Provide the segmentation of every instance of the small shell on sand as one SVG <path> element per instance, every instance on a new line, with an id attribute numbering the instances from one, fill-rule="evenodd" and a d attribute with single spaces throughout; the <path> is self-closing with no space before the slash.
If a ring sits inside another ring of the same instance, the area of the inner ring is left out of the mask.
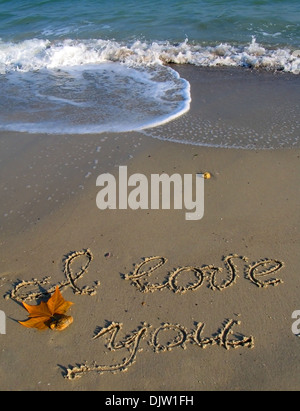
<path id="1" fill-rule="evenodd" d="M 211 174 L 209 172 L 205 172 L 203 175 L 204 179 L 210 179 L 211 178 Z"/>

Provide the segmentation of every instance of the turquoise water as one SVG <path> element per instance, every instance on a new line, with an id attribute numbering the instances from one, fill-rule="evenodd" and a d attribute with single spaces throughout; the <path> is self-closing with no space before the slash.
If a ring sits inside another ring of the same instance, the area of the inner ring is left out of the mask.
<path id="1" fill-rule="evenodd" d="M 48 1 L 28 0 L 0 0 L 0 19 L 1 23 L 0 36 L 4 41 L 17 41 L 34 38 L 47 39 L 64 39 L 68 38 L 85 39 L 114 39 L 118 41 L 126 41 L 135 40 L 180 42 L 187 38 L 192 42 L 211 44 L 222 42 L 228 42 L 232 44 L 245 44 L 251 40 L 253 34 L 259 43 L 271 46 L 289 46 L 300 47 L 300 4 L 298 0 L 187 0 L 183 1 L 167 0 L 113 0 L 52 0 Z"/>
<path id="2" fill-rule="evenodd" d="M 229 66 L 288 72 L 298 76 L 300 72 L 300 0 L 190 0 L 186 1 L 164 0 L 47 0 L 0 0 L 0 130 L 8 130 L 62 134 L 71 133 L 81 134 L 141 130 L 163 124 L 187 112 L 190 108 L 191 96 L 189 83 L 178 75 L 167 63 L 188 64 L 204 67 Z"/>

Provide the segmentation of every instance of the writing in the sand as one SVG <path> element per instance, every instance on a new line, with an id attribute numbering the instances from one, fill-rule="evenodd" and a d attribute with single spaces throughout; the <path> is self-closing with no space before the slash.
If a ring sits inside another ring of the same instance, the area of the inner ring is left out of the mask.
<path id="1" fill-rule="evenodd" d="M 156 327 L 143 322 L 138 328 L 116 342 L 123 327 L 122 323 L 113 322 L 108 325 L 97 330 L 94 335 L 93 340 L 106 336 L 108 340 L 106 346 L 109 352 L 122 352 L 122 361 L 100 366 L 95 361 L 91 364 L 86 363 L 67 368 L 65 377 L 70 380 L 80 377 L 86 373 L 94 371 L 99 373 L 125 371 L 135 363 L 142 342 L 145 338 L 155 353 L 167 352 L 177 348 L 186 349 L 188 344 L 192 344 L 202 349 L 211 346 L 218 346 L 227 349 L 246 347 L 254 348 L 254 337 L 232 332 L 233 328 L 242 322 L 232 319 L 225 319 L 217 332 L 209 337 L 202 335 L 206 324 L 198 321 L 190 332 L 181 324 L 162 323 Z M 129 281 L 141 292 L 154 292 L 160 290 L 168 290 L 181 295 L 185 293 L 199 290 L 206 280 L 210 289 L 214 291 L 222 291 L 236 283 L 239 276 L 238 262 L 244 264 L 244 277 L 257 287 L 264 288 L 271 286 L 276 286 L 284 282 L 276 276 L 285 263 L 275 259 L 264 259 L 248 264 L 248 258 L 233 253 L 223 258 L 223 268 L 212 265 L 192 266 L 186 266 L 163 272 L 163 280 L 156 281 L 152 278 L 159 273 L 159 269 L 166 267 L 167 258 L 161 256 L 149 257 L 134 265 L 134 271 L 128 274 L 122 274 L 123 279 Z M 29 300 L 36 300 L 54 291 L 57 285 L 63 291 L 69 286 L 75 294 L 84 295 L 95 295 L 100 284 L 98 280 L 94 286 L 79 287 L 77 281 L 83 277 L 93 259 L 92 253 L 89 249 L 68 254 L 64 261 L 64 273 L 66 278 L 57 284 L 50 286 L 50 276 L 41 280 L 36 279 L 18 282 L 7 297 L 20 301 Z M 32 286 L 40 288 L 38 292 L 28 291 Z M 49 285 L 48 290 L 41 291 L 41 285 Z M 73 265 L 76 261 L 77 272 Z M 161 272 L 157 277 L 161 278 Z"/>
<path id="2" fill-rule="evenodd" d="M 168 259 L 162 256 L 148 257 L 141 262 L 136 264 L 132 273 L 122 275 L 123 279 L 130 281 L 141 292 L 152 292 L 165 289 L 169 290 L 178 294 L 183 294 L 189 291 L 196 291 L 201 288 L 205 281 L 207 281 L 210 289 L 214 291 L 222 291 L 236 283 L 239 276 L 239 271 L 236 263 L 239 259 L 245 263 L 244 274 L 245 278 L 258 287 L 263 288 L 271 286 L 276 286 L 283 283 L 282 279 L 272 276 L 284 267 L 284 262 L 275 259 L 263 259 L 250 264 L 247 263 L 248 258 L 244 256 L 240 256 L 236 254 L 231 254 L 223 258 L 223 262 L 226 272 L 225 279 L 221 278 L 224 271 L 223 267 L 219 267 L 212 265 L 187 266 L 179 267 L 170 272 L 167 272 L 166 278 L 159 283 L 155 282 L 151 282 L 151 276 L 167 263 Z M 23 280 L 15 285 L 11 292 L 6 295 L 6 298 L 11 298 L 20 301 L 28 300 L 26 301 L 36 300 L 54 292 L 57 285 L 62 292 L 69 286 L 75 294 L 86 295 L 95 295 L 100 284 L 100 281 L 96 281 L 94 286 L 89 286 L 79 287 L 76 282 L 84 276 L 87 272 L 90 265 L 94 257 L 90 249 L 69 254 L 64 261 L 64 272 L 66 279 L 49 287 L 46 291 L 43 287 L 50 283 L 51 277 L 46 277 L 40 280 L 36 279 L 30 280 Z M 74 273 L 71 266 L 79 259 L 86 259 L 82 263 L 80 270 Z M 37 286 L 40 290 L 42 285 L 44 291 L 33 292 L 26 289 L 33 286 Z"/>
<path id="3" fill-rule="evenodd" d="M 234 348 L 245 347 L 250 348 L 254 347 L 254 336 L 245 336 L 240 333 L 233 336 L 233 327 L 242 323 L 232 319 L 226 319 L 222 324 L 215 334 L 209 337 L 203 337 L 202 334 L 205 327 L 205 323 L 199 322 L 195 324 L 195 328 L 189 331 L 182 325 L 176 324 L 165 323 L 157 327 L 149 336 L 148 343 L 152 348 L 155 353 L 171 351 L 176 348 L 186 349 L 188 343 L 193 344 L 202 349 L 204 349 L 209 346 L 219 346 L 228 350 Z M 70 368 L 67 368 L 65 378 L 72 380 L 92 371 L 99 373 L 125 371 L 133 365 L 140 350 L 141 341 L 147 337 L 149 331 L 154 326 L 144 323 L 136 330 L 127 335 L 123 340 L 116 342 L 117 336 L 122 329 L 124 324 L 112 322 L 109 326 L 102 328 L 94 335 L 93 340 L 109 335 L 106 346 L 109 351 L 116 351 L 121 350 L 127 352 L 127 356 L 121 362 L 108 365 L 100 365 L 95 362 L 91 364 L 84 363 Z"/>
<path id="4" fill-rule="evenodd" d="M 159 282 L 151 281 L 151 275 L 165 265 L 168 260 L 164 257 L 159 256 L 146 258 L 140 263 L 136 264 L 133 273 L 125 274 L 123 278 L 130 281 L 140 291 L 146 293 L 166 289 L 170 290 L 178 294 L 183 294 L 189 291 L 197 291 L 204 283 L 207 279 L 210 289 L 222 291 L 233 285 L 237 281 L 238 275 L 238 268 L 235 262 L 240 259 L 247 263 L 248 258 L 233 254 L 224 257 L 224 264 L 226 271 L 225 279 L 218 280 L 224 268 L 212 265 L 198 266 L 186 266 L 177 268 L 167 274 L 163 281 Z M 245 277 L 258 287 L 276 286 L 283 282 L 280 278 L 269 277 L 283 267 L 284 263 L 278 260 L 272 259 L 265 259 L 251 264 L 246 264 L 244 269 Z"/>
<path id="5" fill-rule="evenodd" d="M 79 287 L 77 284 L 78 280 L 82 278 L 84 274 L 86 274 L 93 259 L 93 253 L 88 249 L 85 250 L 71 253 L 64 259 L 64 268 L 65 280 L 51 286 L 46 290 L 44 286 L 50 284 L 51 277 L 49 276 L 42 279 L 23 280 L 17 283 L 13 289 L 5 296 L 6 300 L 10 298 L 19 301 L 30 301 L 39 299 L 54 292 L 57 286 L 62 293 L 67 288 L 69 287 L 73 290 L 74 294 L 85 295 L 95 295 L 97 291 L 97 287 L 100 286 L 100 281 L 96 281 L 94 287 L 87 286 Z M 73 273 L 72 265 L 77 262 L 78 259 L 81 264 L 81 267 L 77 272 Z M 29 287 L 38 287 L 39 291 L 36 292 L 28 291 Z"/>

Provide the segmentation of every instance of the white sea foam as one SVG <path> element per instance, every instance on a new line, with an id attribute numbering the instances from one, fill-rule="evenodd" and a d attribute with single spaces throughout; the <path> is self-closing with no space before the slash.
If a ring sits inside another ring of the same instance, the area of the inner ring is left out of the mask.
<path id="1" fill-rule="evenodd" d="M 17 43 L 0 42 L 0 129 L 7 130 L 63 134 L 70 133 L 78 134 L 112 132 L 122 132 L 152 128 L 169 122 L 187 112 L 190 107 L 191 98 L 189 82 L 179 77 L 178 73 L 169 67 L 166 63 L 189 64 L 206 67 L 225 66 L 241 66 L 272 70 L 280 70 L 300 75 L 300 50 L 281 49 L 271 50 L 257 43 L 254 36 L 251 42 L 243 47 L 224 43 L 213 46 L 204 46 L 197 44 L 190 44 L 187 40 L 178 44 L 135 41 L 129 44 L 123 44 L 110 40 L 71 40 L 53 41 L 33 39 Z"/>
<path id="2" fill-rule="evenodd" d="M 189 82 L 181 78 L 178 73 L 170 68 L 161 65 L 154 67 L 131 67 L 117 63 L 104 63 L 100 64 L 88 64 L 62 67 L 58 70 L 46 69 L 24 72 L 10 72 L 0 78 L 0 129 L 35 133 L 39 132 L 55 134 L 79 134 L 113 132 L 123 132 L 143 129 L 163 124 L 181 115 L 189 110 L 191 98 Z"/>
<path id="3" fill-rule="evenodd" d="M 109 61 L 125 63 L 132 66 L 162 64 L 166 63 L 189 64 L 208 67 L 215 66 L 242 66 L 258 68 L 269 70 L 280 70 L 296 74 L 300 74 L 300 56 L 294 54 L 294 50 L 287 48 L 268 49 L 257 43 L 254 36 L 248 45 L 238 46 L 225 43 L 213 46 L 205 46 L 189 43 L 188 40 L 176 45 L 166 42 L 155 42 L 149 43 L 136 40 L 130 44 L 123 44 L 110 40 L 93 39 L 89 40 L 67 40 L 51 42 L 47 40 L 32 39 L 17 43 L 0 42 L 0 73 L 5 73 L 16 70 L 25 71 L 38 70 L 44 68 L 54 69 L 63 67 L 90 64 L 98 64 Z"/>

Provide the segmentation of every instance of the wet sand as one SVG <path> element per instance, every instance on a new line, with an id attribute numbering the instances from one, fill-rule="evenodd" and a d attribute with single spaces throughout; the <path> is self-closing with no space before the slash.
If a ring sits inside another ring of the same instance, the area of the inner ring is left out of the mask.
<path id="1" fill-rule="evenodd" d="M 168 390 L 299 390 L 299 339 L 292 332 L 292 313 L 299 308 L 299 201 L 300 151 L 298 147 L 272 150 L 216 148 L 190 145 L 154 139 L 142 133 L 72 136 L 30 135 L 10 132 L 0 134 L 1 232 L 0 309 L 6 313 L 6 335 L 0 335 L 0 390 L 99 390 L 103 391 Z M 203 219 L 196 221 L 186 221 L 185 210 L 99 210 L 96 205 L 96 177 L 106 171 L 117 178 L 119 165 L 127 165 L 129 175 L 142 172 L 149 180 L 152 173 L 194 174 L 209 171 L 212 177 L 205 181 L 204 195 L 205 207 Z M 21 304 L 24 299 L 30 304 L 37 304 L 35 293 L 41 293 L 59 284 L 64 298 L 74 303 L 70 310 L 75 322 L 63 332 L 33 330 L 22 327 L 17 321 L 26 319 L 27 313 Z M 203 103 L 203 90 L 197 82 L 201 78 L 197 69 L 183 66 L 179 68 L 192 85 L 192 107 L 189 113 L 154 133 L 165 131 L 165 136 L 176 139 L 183 133 L 182 124 L 197 124 Z M 236 111 L 233 119 L 247 117 L 245 107 L 232 100 L 226 121 L 230 122 L 232 106 Z M 252 112 L 253 120 L 260 118 L 257 128 L 263 129 L 261 110 Z M 288 113 L 285 121 L 297 130 L 297 122 L 291 123 Z M 229 95 L 224 82 L 223 96 Z"/>

